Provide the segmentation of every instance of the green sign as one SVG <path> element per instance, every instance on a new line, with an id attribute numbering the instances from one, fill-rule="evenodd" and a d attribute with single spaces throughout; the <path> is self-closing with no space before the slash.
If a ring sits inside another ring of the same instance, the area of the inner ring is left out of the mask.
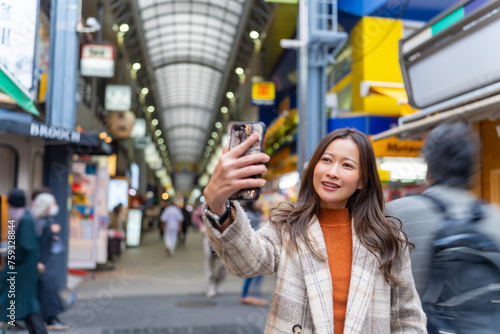
<path id="1" fill-rule="evenodd" d="M 38 116 L 39 113 L 30 97 L 16 84 L 3 65 L 0 69 L 0 90 L 11 97 L 18 105 L 27 111 L 33 114 Z"/>

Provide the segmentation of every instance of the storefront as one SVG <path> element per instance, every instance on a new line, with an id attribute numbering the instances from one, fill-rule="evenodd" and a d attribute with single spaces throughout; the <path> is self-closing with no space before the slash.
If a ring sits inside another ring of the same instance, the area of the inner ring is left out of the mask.
<path id="1" fill-rule="evenodd" d="M 498 63 L 500 48 L 496 42 L 496 32 L 500 26 L 500 15 L 497 2 L 465 3 L 461 2 L 441 14 L 410 36 L 402 40 L 400 44 L 401 67 L 410 102 L 413 107 L 424 108 L 411 115 L 401 117 L 398 121 L 398 126 L 374 135 L 372 140 L 379 141 L 395 136 L 402 138 L 419 139 L 444 121 L 467 121 L 476 129 L 482 142 L 480 161 L 480 172 L 474 184 L 473 192 L 486 200 L 500 204 L 500 127 L 500 71 Z"/>

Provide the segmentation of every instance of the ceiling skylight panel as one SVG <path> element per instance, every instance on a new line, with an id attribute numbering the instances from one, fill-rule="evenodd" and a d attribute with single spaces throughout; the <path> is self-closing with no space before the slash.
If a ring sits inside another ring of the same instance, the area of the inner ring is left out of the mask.
<path id="1" fill-rule="evenodd" d="M 189 55 L 191 51 L 206 52 L 211 54 L 210 58 L 215 54 L 221 52 L 220 46 L 216 46 L 208 44 L 191 43 L 188 41 L 181 42 L 174 42 L 166 44 L 162 44 L 157 47 L 151 48 L 150 56 L 155 57 L 160 55 L 167 56 L 171 54 L 182 54 Z M 223 50 L 221 50 L 227 52 L 229 51 Z"/>
<path id="2" fill-rule="evenodd" d="M 191 106 L 195 106 L 203 108 L 207 108 L 212 107 L 215 100 L 209 95 L 200 96 L 184 95 L 175 94 L 175 92 L 168 92 L 168 93 L 160 96 L 161 102 L 162 100 L 162 105 L 164 109 L 170 109 L 175 108 L 178 106 L 184 106 L 186 105 Z"/>
<path id="3" fill-rule="evenodd" d="M 192 150 L 196 150 L 200 144 L 201 140 L 199 137 L 193 137 L 193 134 L 189 132 L 186 132 L 186 135 L 179 137 L 178 134 L 174 133 L 170 131 L 171 140 L 170 143 L 174 143 L 177 145 L 170 145 L 172 148 L 169 150 L 172 151 L 177 152 L 186 150 L 187 148 L 191 148 Z M 180 141 L 184 142 L 182 146 L 176 144 Z M 199 132 L 202 134 L 204 133 Z"/>
<path id="4" fill-rule="evenodd" d="M 187 141 L 185 142 L 193 141 L 198 142 L 203 140 L 206 136 L 205 132 L 198 130 L 195 128 L 190 127 L 186 127 L 182 126 L 184 127 L 178 127 L 167 131 L 167 136 L 171 138 L 178 138 L 174 140 L 181 141 Z"/>
<path id="5" fill-rule="evenodd" d="M 148 7 L 156 3 L 156 1 L 154 0 L 138 0 L 138 7 L 141 8 Z"/>
<path id="6" fill-rule="evenodd" d="M 156 29 L 158 26 L 159 28 L 159 22 L 157 18 L 152 18 L 144 22 L 143 25 L 144 30 L 149 31 L 147 30 Z"/>
<path id="7" fill-rule="evenodd" d="M 229 1 L 227 5 L 227 9 L 231 11 L 233 11 L 241 14 L 243 7 L 243 3 L 238 1 Z"/>
<path id="8" fill-rule="evenodd" d="M 171 24 L 154 25 L 150 24 L 150 29 L 145 30 L 145 36 L 147 40 L 152 40 L 166 36 L 174 36 L 178 34 L 190 34 L 194 36 L 209 36 L 212 38 L 220 40 L 221 43 L 228 44 L 233 44 L 234 36 L 215 28 L 197 25 L 187 26 L 186 25 L 178 26 Z"/>
<path id="9" fill-rule="evenodd" d="M 166 3 L 160 4 L 154 7 L 158 16 L 168 15 L 176 12 L 177 10 L 176 2 L 172 2 L 174 3 Z"/>
<path id="10" fill-rule="evenodd" d="M 158 15 L 158 10 L 157 6 L 148 6 L 150 7 L 143 8 L 141 11 L 141 18 L 144 22 Z M 172 10 L 170 9 L 169 11 L 167 8 L 167 12 L 171 12 Z"/>
<path id="11" fill-rule="evenodd" d="M 165 24 L 169 24 L 180 25 L 180 26 L 185 25 L 191 25 L 192 23 L 192 18 L 190 14 L 178 13 L 172 13 L 172 15 L 168 15 L 160 17 L 160 22 Z"/>
<path id="12" fill-rule="evenodd" d="M 194 35 L 186 33 L 180 33 L 178 32 L 174 34 L 166 34 L 162 36 L 156 38 L 152 38 L 147 41 L 148 48 L 157 48 L 163 46 L 167 47 L 171 47 L 173 43 L 184 42 L 184 43 L 203 44 L 207 44 L 217 48 L 221 48 L 226 52 L 230 52 L 231 48 L 229 44 L 219 42 L 219 39 L 214 36 L 206 35 Z"/>
<path id="13" fill-rule="evenodd" d="M 192 3 L 191 1 L 174 1 L 175 6 L 175 10 L 177 13 L 180 12 L 189 12 L 191 11 Z"/>

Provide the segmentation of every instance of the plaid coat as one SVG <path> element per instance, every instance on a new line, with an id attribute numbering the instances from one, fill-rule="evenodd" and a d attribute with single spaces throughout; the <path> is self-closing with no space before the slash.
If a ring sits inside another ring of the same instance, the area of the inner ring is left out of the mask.
<path id="1" fill-rule="evenodd" d="M 213 248 L 221 258 L 226 267 L 232 274 L 244 278 L 264 274 L 277 274 L 265 333 L 306 333 L 326 334 L 334 332 L 333 315 L 333 294 L 331 276 L 327 261 L 318 261 L 303 244 L 300 252 L 289 252 L 286 246 L 280 242 L 279 233 L 272 225 L 268 224 L 257 231 L 253 231 L 244 211 L 238 203 L 233 202 L 236 212 L 236 219 L 222 234 L 212 227 L 204 214 L 203 218 L 207 227 L 207 235 Z M 393 288 L 387 284 L 378 266 L 378 259 L 367 250 L 353 232 L 352 238 L 353 248 L 352 269 L 345 323 L 344 333 L 382 334 L 389 333 L 426 333 L 426 319 L 416 292 L 411 271 L 409 253 L 405 253 L 402 266 L 397 274 L 403 285 Z M 318 220 L 315 216 L 310 224 L 309 235 L 326 258 L 326 248 L 321 228 Z"/>

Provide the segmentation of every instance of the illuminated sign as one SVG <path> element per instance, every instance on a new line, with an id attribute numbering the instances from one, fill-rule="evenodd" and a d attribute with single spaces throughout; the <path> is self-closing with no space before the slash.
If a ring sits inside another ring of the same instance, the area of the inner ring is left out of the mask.
<path id="1" fill-rule="evenodd" d="M 396 157 L 419 157 L 422 145 L 422 141 L 416 140 L 400 140 L 396 137 L 391 137 L 386 139 L 376 141 L 372 143 L 376 157 L 387 157 L 391 156 Z"/>
<path id="2" fill-rule="evenodd" d="M 129 209 L 128 212 L 127 229 L 126 238 L 126 242 L 127 246 L 139 246 L 140 242 L 141 231 L 142 221 L 142 211 L 138 209 Z"/>
<path id="3" fill-rule="evenodd" d="M 118 111 L 127 111 L 131 109 L 132 93 L 130 85 L 107 85 L 105 95 L 105 107 L 107 110 Z"/>
<path id="4" fill-rule="evenodd" d="M 254 82 L 252 85 L 252 89 L 251 100 L 252 104 L 257 105 L 274 105 L 275 101 L 275 85 L 273 81 L 269 82 Z"/>
<path id="5" fill-rule="evenodd" d="M 114 76 L 114 62 L 115 50 L 113 45 L 107 44 L 99 44 L 87 43 L 82 46 L 80 65 L 80 72 L 82 76 L 101 77 L 109 78 Z"/>

